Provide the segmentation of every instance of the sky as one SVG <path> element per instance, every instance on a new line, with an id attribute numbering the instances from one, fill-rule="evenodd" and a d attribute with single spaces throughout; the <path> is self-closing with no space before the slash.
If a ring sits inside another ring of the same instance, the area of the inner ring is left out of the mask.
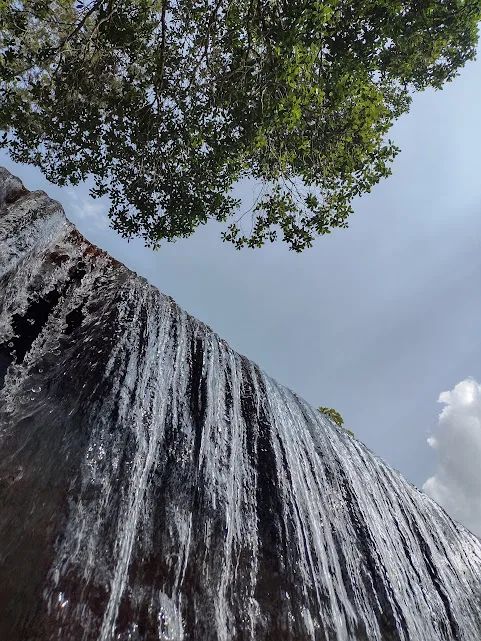
<path id="1" fill-rule="evenodd" d="M 481 203 L 479 106 L 481 102 L 481 60 L 467 64 L 458 77 L 441 91 L 429 90 L 415 96 L 410 113 L 400 118 L 389 135 L 402 150 L 393 165 L 393 175 L 375 187 L 371 193 L 355 201 L 349 228 L 318 238 L 313 247 L 299 256 L 280 243 L 253 250 L 237 251 L 219 238 L 223 227 L 214 222 L 198 230 L 191 238 L 164 245 L 157 253 L 143 247 L 142 241 L 126 242 L 108 227 L 106 202 L 90 200 L 86 186 L 59 188 L 49 184 L 36 169 L 13 164 L 3 152 L 0 163 L 21 178 L 28 189 L 43 189 L 62 203 L 69 218 L 90 241 L 101 247 L 175 299 L 187 311 L 209 325 L 235 349 L 258 363 L 266 372 L 314 405 L 336 408 L 356 437 L 414 484 L 451 508 L 457 497 L 469 497 L 465 510 L 454 517 L 481 531 L 481 474 L 459 481 L 453 468 L 479 464 L 467 455 L 469 439 L 452 454 L 454 462 L 446 468 L 445 457 L 460 421 L 470 418 L 472 443 L 478 444 L 481 425 L 478 400 L 473 416 L 452 409 L 470 386 L 481 380 Z M 249 184 L 239 188 L 246 200 L 251 199 Z M 438 397 L 447 405 L 439 419 Z"/>

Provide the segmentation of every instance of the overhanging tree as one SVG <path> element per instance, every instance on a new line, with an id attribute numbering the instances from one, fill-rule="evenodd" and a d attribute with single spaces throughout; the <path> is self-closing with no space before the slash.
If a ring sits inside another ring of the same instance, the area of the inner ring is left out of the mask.
<path id="1" fill-rule="evenodd" d="M 279 236 L 298 252 L 311 245 L 316 236 L 347 225 L 353 197 L 364 193 L 390 172 L 389 165 L 399 149 L 385 137 L 395 119 L 408 110 L 412 93 L 451 80 L 468 59 L 474 59 L 481 0 L 327 0 L 94 0 L 89 2 L 0 0 L 0 128 L 4 133 L 2 143 L 15 161 L 36 164 L 54 184 L 78 183 L 92 174 L 95 184 L 93 196 L 108 194 L 112 202 L 110 216 L 114 227 L 125 237 L 142 236 L 150 247 L 188 235 L 210 219 L 229 223 L 223 237 L 238 246 L 258 246 Z M 244 177 L 262 183 L 262 192 L 252 211 L 250 229 L 247 233 L 239 219 L 239 204 L 232 195 L 231 186 Z"/>

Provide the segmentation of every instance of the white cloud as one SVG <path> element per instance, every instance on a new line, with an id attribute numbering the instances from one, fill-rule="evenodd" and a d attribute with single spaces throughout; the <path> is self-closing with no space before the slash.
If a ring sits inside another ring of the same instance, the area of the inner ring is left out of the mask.
<path id="1" fill-rule="evenodd" d="M 92 199 L 88 194 L 84 194 L 79 188 L 66 190 L 69 198 L 65 205 L 67 215 L 72 222 L 78 226 L 82 226 L 81 220 L 88 225 L 88 229 L 92 230 L 99 229 L 106 229 L 109 225 L 109 220 L 106 213 L 109 209 L 109 205 L 105 198 L 96 200 Z"/>
<path id="2" fill-rule="evenodd" d="M 481 385 L 473 379 L 467 379 L 457 384 L 453 390 L 440 394 L 438 402 L 446 404 L 439 417 L 439 423 L 435 434 L 428 439 L 429 445 L 435 450 L 437 457 L 437 468 L 434 476 L 428 479 L 423 486 L 423 490 L 447 511 L 450 516 L 463 524 L 475 534 L 481 538 Z"/>

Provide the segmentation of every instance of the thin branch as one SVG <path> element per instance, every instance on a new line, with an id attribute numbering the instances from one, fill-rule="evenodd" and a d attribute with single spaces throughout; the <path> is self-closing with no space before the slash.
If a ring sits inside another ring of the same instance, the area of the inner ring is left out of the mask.
<path id="1" fill-rule="evenodd" d="M 63 39 L 60 45 L 57 49 L 57 51 L 60 49 L 80 31 L 83 27 L 90 16 L 97 10 L 100 5 L 102 0 L 96 0 L 92 6 L 84 16 L 73 31 Z"/>
<path id="2" fill-rule="evenodd" d="M 114 2 L 110 2 L 109 5 L 109 10 L 110 8 L 109 14 L 98 22 L 95 26 L 90 36 L 89 41 L 91 41 L 94 35 L 99 29 L 101 25 L 110 20 L 115 12 L 116 8 L 112 6 Z"/>
<path id="3" fill-rule="evenodd" d="M 161 23 L 162 27 L 161 38 L 161 56 L 160 79 L 160 88 L 162 88 L 163 79 L 165 66 L 166 38 L 167 25 L 166 20 L 166 14 L 168 7 L 168 0 L 164 0 L 162 6 Z"/>
<path id="4" fill-rule="evenodd" d="M 191 85 L 199 68 L 205 58 L 207 58 L 207 65 L 208 63 L 208 48 L 210 37 L 210 33 L 212 28 L 216 22 L 217 14 L 221 4 L 223 0 L 218 0 L 209 18 L 206 35 L 204 43 L 203 52 L 194 69 L 191 75 L 190 83 Z"/>
<path id="5" fill-rule="evenodd" d="M 97 10 L 100 5 L 102 0 L 96 0 L 71 33 L 64 37 L 60 43 L 46 58 L 46 61 L 54 57 L 58 52 L 60 55 L 56 67 L 53 73 L 55 75 L 58 71 L 60 67 L 62 60 L 63 51 L 62 50 L 66 43 L 76 36 L 83 27 L 87 21 L 90 16 Z"/>
<path id="6" fill-rule="evenodd" d="M 153 104 L 156 102 L 159 109 L 160 109 L 161 100 L 161 96 L 160 96 L 163 84 L 165 67 L 166 43 L 167 21 L 166 15 L 169 8 L 169 0 L 163 0 L 162 4 L 161 19 L 161 57 L 158 78 L 154 80 L 153 87 L 155 98 Z"/>

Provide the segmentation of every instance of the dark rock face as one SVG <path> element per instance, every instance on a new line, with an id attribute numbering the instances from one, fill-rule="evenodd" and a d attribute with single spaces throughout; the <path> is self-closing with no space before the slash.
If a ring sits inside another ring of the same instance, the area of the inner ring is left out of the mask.
<path id="1" fill-rule="evenodd" d="M 27 192 L 19 181 L 2 169 L 0 181 L 0 637 L 4 641 L 478 641 L 481 637 L 481 542 L 364 447 L 266 375 L 165 296 L 86 241 L 65 218 L 60 206 L 41 192 Z"/>

